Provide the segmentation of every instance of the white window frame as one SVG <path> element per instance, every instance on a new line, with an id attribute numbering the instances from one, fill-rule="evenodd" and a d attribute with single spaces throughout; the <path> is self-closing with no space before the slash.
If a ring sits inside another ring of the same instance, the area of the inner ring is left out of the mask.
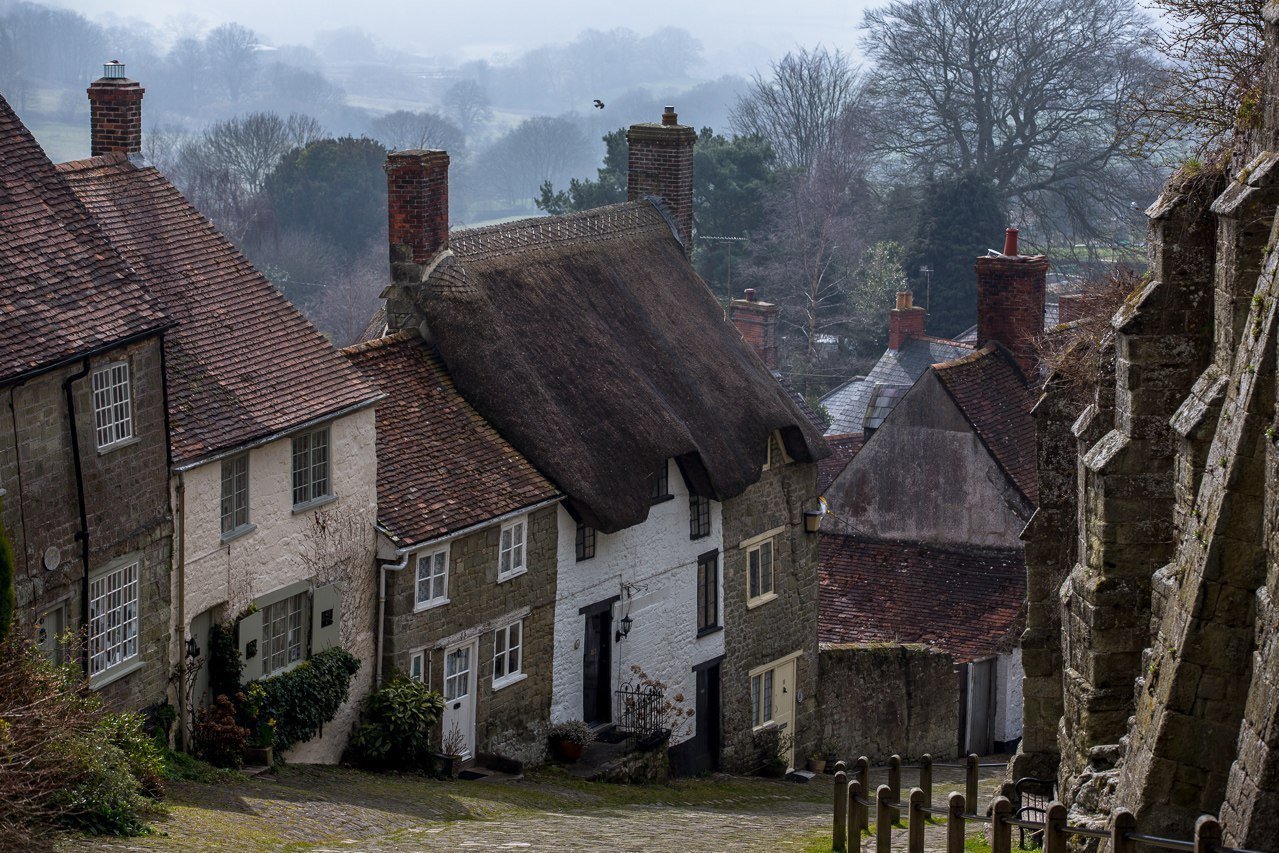
<path id="1" fill-rule="evenodd" d="M 262 678 L 267 678 L 285 672 L 308 658 L 307 642 L 311 619 L 310 595 L 307 590 L 293 595 L 284 597 L 263 607 L 262 634 L 260 641 L 260 652 L 262 663 Z M 284 658 L 278 666 L 272 662 L 277 656 Z M 282 632 L 276 634 L 276 623 L 281 623 Z M 296 615 L 296 626 L 291 623 Z M 283 642 L 278 649 L 277 642 Z"/>
<path id="2" fill-rule="evenodd" d="M 91 377 L 96 446 L 100 453 L 115 448 L 135 439 L 131 393 L 131 372 L 128 360 L 110 362 L 92 371 Z"/>
<path id="3" fill-rule="evenodd" d="M 420 650 L 411 654 L 408 669 L 408 676 L 411 681 L 425 683 L 426 676 L 425 665 L 425 652 Z"/>
<path id="4" fill-rule="evenodd" d="M 499 532 L 498 572 L 497 577 L 500 582 L 519 576 L 527 571 L 528 516 L 524 515 L 502 525 Z M 515 542 L 517 530 L 519 539 Z"/>
<path id="5" fill-rule="evenodd" d="M 92 573 L 89 582 L 89 622 L 88 641 L 89 675 L 92 685 L 98 686 L 132 669 L 134 664 L 141 665 L 140 647 L 141 560 L 134 558 Z"/>
<path id="6" fill-rule="evenodd" d="M 787 529 L 782 525 L 740 542 L 738 546 L 745 554 L 745 579 L 748 610 L 776 599 L 777 557 L 776 537 Z M 757 594 L 752 594 L 751 585 L 751 563 L 753 557 L 759 561 L 765 543 L 768 543 L 770 574 L 770 585 L 766 590 L 761 587 Z"/>
<path id="7" fill-rule="evenodd" d="M 450 548 L 447 544 L 442 547 L 421 551 L 416 555 L 414 577 L 414 611 L 418 612 L 449 604 L 448 590 L 450 567 Z M 422 571 L 424 560 L 431 564 L 431 573 L 427 579 L 428 595 L 423 599 L 422 592 L 423 582 Z M 436 558 L 440 558 L 441 573 L 436 574 Z M 440 589 L 436 595 L 434 588 L 438 580 Z"/>
<path id="8" fill-rule="evenodd" d="M 528 678 L 522 667 L 525 634 L 522 619 L 501 626 L 494 631 L 492 669 L 493 676 L 492 687 L 496 690 Z M 512 628 L 516 629 L 517 642 L 511 643 Z M 502 661 L 503 675 L 497 676 L 499 660 Z M 512 668 L 512 656 L 515 662 Z"/>
<path id="9" fill-rule="evenodd" d="M 291 438 L 291 494 L 294 512 L 302 511 L 333 500 L 332 449 L 330 430 L 327 426 L 300 433 Z M 315 461 L 317 440 L 323 438 L 324 455 L 322 464 Z M 304 467 L 299 466 L 300 455 L 307 456 Z M 305 440 L 308 446 L 303 450 L 299 451 L 299 443 Z M 323 468 L 322 477 L 316 475 L 316 469 Z M 304 489 L 302 500 L 298 500 L 300 489 Z"/>
<path id="10" fill-rule="evenodd" d="M 220 473 L 221 477 L 220 518 L 221 535 L 224 540 L 235 538 L 252 530 L 250 503 L 250 456 L 246 453 L 224 459 L 221 464 Z M 231 475 L 231 492 L 228 496 L 228 467 Z M 243 521 L 237 524 L 234 519 L 242 513 Z M 242 490 L 237 480 L 242 476 L 243 482 Z M 243 470 L 238 472 L 235 467 L 242 464 Z M 230 512 L 228 513 L 228 498 L 230 502 Z M 237 500 L 242 496 L 242 504 Z M 228 515 L 231 521 L 228 527 Z"/>

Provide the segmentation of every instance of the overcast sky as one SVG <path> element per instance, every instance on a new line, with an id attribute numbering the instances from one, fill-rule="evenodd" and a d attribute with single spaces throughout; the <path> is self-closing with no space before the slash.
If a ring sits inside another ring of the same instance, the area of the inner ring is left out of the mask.
<path id="1" fill-rule="evenodd" d="M 276 44 L 295 43 L 309 44 L 317 32 L 351 26 L 364 28 L 389 45 L 433 54 L 444 53 L 463 60 L 517 52 L 543 44 L 570 41 L 581 29 L 627 27 L 644 34 L 664 26 L 682 26 L 703 42 L 709 62 L 727 65 L 756 65 L 798 46 L 825 45 L 855 50 L 862 10 L 878 3 L 867 0 L 648 0 L 641 3 L 610 0 L 467 0 L 463 2 L 388 0 L 156 0 L 52 0 L 94 18 L 140 18 L 164 30 L 185 31 L 235 20 L 252 28 Z M 700 69 L 709 76 L 716 76 L 716 69 Z"/>

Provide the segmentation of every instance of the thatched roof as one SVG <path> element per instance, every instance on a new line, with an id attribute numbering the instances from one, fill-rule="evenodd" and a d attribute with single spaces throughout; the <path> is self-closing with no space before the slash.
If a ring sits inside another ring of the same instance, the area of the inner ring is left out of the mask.
<path id="1" fill-rule="evenodd" d="M 800 462 L 814 462 L 828 453 L 823 440 L 726 319 L 724 309 L 690 265 L 660 210 L 643 200 L 565 216 L 534 219 L 452 233 L 449 250 L 436 260 L 418 300 L 432 339 L 462 394 L 502 435 L 569 496 L 569 505 L 583 521 L 607 533 L 644 521 L 650 506 L 651 478 L 666 459 L 675 458 L 693 492 L 720 500 L 739 494 L 759 478 L 770 432 L 780 430 L 789 455 Z"/>

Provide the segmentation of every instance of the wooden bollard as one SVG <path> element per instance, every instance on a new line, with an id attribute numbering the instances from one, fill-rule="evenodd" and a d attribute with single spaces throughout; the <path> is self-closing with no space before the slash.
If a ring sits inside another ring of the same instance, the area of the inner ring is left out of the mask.
<path id="1" fill-rule="evenodd" d="M 971 812 L 975 813 L 979 803 L 978 792 L 978 769 L 979 757 L 975 754 L 968 754 L 966 761 L 966 788 L 965 793 L 966 803 Z"/>
<path id="2" fill-rule="evenodd" d="M 951 792 L 948 798 L 947 839 L 947 853 L 964 853 L 965 841 L 965 798 L 958 792 Z"/>
<path id="3" fill-rule="evenodd" d="M 926 753 L 920 757 L 919 788 L 923 791 L 924 797 L 924 803 L 926 807 L 932 808 L 932 759 L 930 754 Z"/>
<path id="4" fill-rule="evenodd" d="M 1054 801 L 1048 806 L 1045 822 L 1043 845 L 1043 853 L 1066 853 L 1067 849 L 1068 836 L 1064 830 L 1067 820 L 1067 809 L 1062 803 Z"/>
<path id="5" fill-rule="evenodd" d="M 855 779 L 859 782 L 862 796 L 869 799 L 871 791 L 869 783 L 869 758 L 863 755 L 858 758 L 854 764 Z M 862 824 L 858 828 L 859 832 L 869 832 L 869 821 L 870 809 L 868 805 L 862 812 Z"/>
<path id="6" fill-rule="evenodd" d="M 881 785 L 877 790 L 876 849 L 878 853 L 891 853 L 891 836 L 893 821 L 893 810 L 889 805 L 891 798 L 891 790 L 888 785 Z"/>
<path id="7" fill-rule="evenodd" d="M 910 793 L 908 811 L 908 853 L 924 853 L 924 832 L 926 815 L 923 810 L 924 796 L 922 789 L 915 787 Z"/>
<path id="8" fill-rule="evenodd" d="M 1194 849 L 1195 853 L 1212 853 L 1222 840 L 1222 831 L 1219 821 L 1210 815 L 1201 815 L 1195 825 Z"/>
<path id="9" fill-rule="evenodd" d="M 848 790 L 846 772 L 842 769 L 838 769 L 834 776 L 833 804 L 834 808 L 832 850 L 841 853 L 846 852 L 847 830 Z"/>
<path id="10" fill-rule="evenodd" d="M 891 791 L 891 799 L 895 802 L 901 802 L 901 757 L 895 753 L 889 759 L 887 783 Z M 892 821 L 894 825 L 900 824 L 901 820 L 900 809 L 892 808 Z"/>
<path id="11" fill-rule="evenodd" d="M 850 852 L 860 850 L 862 829 L 865 822 L 865 813 L 866 807 L 859 801 L 864 795 L 859 782 L 854 778 L 848 782 L 847 793 L 848 804 L 847 811 L 847 843 L 846 850 Z"/>
<path id="12" fill-rule="evenodd" d="M 1137 842 L 1127 837 L 1131 833 L 1136 832 L 1137 824 L 1135 815 L 1127 809 L 1118 809 L 1114 814 L 1111 830 L 1111 853 L 1137 853 Z"/>
<path id="13" fill-rule="evenodd" d="M 992 820 L 991 847 L 992 853 L 1012 853 L 1012 825 L 1007 821 L 1013 816 L 1013 807 L 1011 801 L 1003 795 L 994 800 L 992 807 Z"/>

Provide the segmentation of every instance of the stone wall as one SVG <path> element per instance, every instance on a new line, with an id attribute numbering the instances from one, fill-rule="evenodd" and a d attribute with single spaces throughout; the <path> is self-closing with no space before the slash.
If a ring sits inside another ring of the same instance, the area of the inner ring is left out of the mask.
<path id="1" fill-rule="evenodd" d="M 751 670 L 798 652 L 796 671 L 794 749 L 798 764 L 819 747 L 817 624 L 818 566 L 818 535 L 805 533 L 803 511 L 816 506 L 816 465 L 786 462 L 774 438 L 773 463 L 745 493 L 724 502 L 723 614 L 725 628 L 723 643 L 725 658 L 721 669 L 722 759 L 725 770 L 747 772 L 757 765 L 752 735 Z M 774 537 L 775 599 L 749 608 L 747 552 L 739 544 L 767 531 L 782 528 Z"/>
<path id="2" fill-rule="evenodd" d="M 129 360 L 134 439 L 101 451 L 97 450 L 90 375 L 75 380 L 72 384 L 88 525 L 90 572 L 128 558 L 140 561 L 138 668 L 95 681 L 110 706 L 133 710 L 164 699 L 169 675 L 170 568 L 172 529 L 167 486 L 167 444 L 160 341 L 157 336 L 89 359 L 90 370 L 121 360 Z M 0 486 L 5 490 L 3 519 L 17 562 L 15 581 L 17 631 L 34 631 L 41 616 L 52 611 L 64 614 L 64 620 L 50 619 L 47 625 L 54 631 L 83 629 L 84 579 L 74 461 L 63 382 L 79 372 L 82 363 L 74 364 L 1 389 L 5 401 L 0 423 Z M 67 658 L 79 658 L 79 648 L 63 650 Z"/>
<path id="3" fill-rule="evenodd" d="M 957 754 L 960 717 L 959 687 L 953 660 L 945 653 L 920 645 L 856 644 L 823 645 L 819 655 L 820 753 L 850 762 L 864 754 L 874 763 L 884 763 L 892 754 L 900 754 L 904 760 L 913 760 L 926 753 L 936 759 L 953 757 Z"/>
<path id="4" fill-rule="evenodd" d="M 559 507 L 553 505 L 528 515 L 526 572 L 499 583 L 497 579 L 501 523 L 448 541 L 448 603 L 416 611 L 416 562 L 412 556 L 403 570 L 388 571 L 382 677 L 408 672 L 413 653 L 424 652 L 424 678 L 433 689 L 443 691 L 443 661 L 447 648 L 477 637 L 476 750 L 527 763 L 537 763 L 545 759 L 545 729 L 549 726 L 554 642 Z M 517 619 L 523 619 L 521 668 L 528 678 L 493 690 L 494 629 Z"/>

